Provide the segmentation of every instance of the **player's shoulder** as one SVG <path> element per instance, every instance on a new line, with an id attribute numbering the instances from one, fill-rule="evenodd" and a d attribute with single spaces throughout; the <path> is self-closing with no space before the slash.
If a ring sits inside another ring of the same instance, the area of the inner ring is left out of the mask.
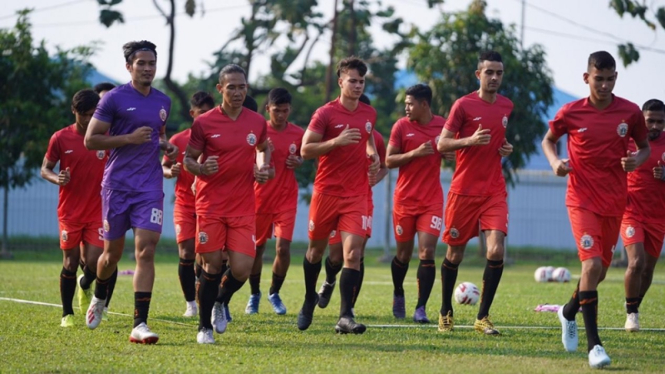
<path id="1" fill-rule="evenodd" d="M 163 92 L 153 87 L 152 89 L 152 93 L 153 93 L 155 98 L 159 100 L 163 100 L 168 102 L 170 105 L 171 100 L 170 97 Z"/>
<path id="2" fill-rule="evenodd" d="M 623 110 L 634 112 L 642 114 L 642 111 L 639 106 L 635 103 L 627 99 L 618 96 L 614 96 L 614 100 L 616 100 L 615 106 Z"/>
<path id="3" fill-rule="evenodd" d="M 303 133 L 306 131 L 299 126 L 293 123 L 289 122 L 287 124 L 287 128 L 289 132 L 301 135 L 305 134 Z"/>
<path id="4" fill-rule="evenodd" d="M 368 105 L 362 102 L 360 102 L 359 101 L 357 110 L 361 112 L 364 112 L 369 113 L 376 116 L 376 110 L 370 105 Z"/>
<path id="5" fill-rule="evenodd" d="M 432 121 L 430 123 L 432 127 L 444 127 L 447 120 L 445 117 L 437 115 L 433 115 Z"/>
<path id="6" fill-rule="evenodd" d="M 267 126 L 267 122 L 264 116 L 258 113 L 253 111 L 246 108 L 243 108 L 241 114 L 244 118 L 242 119 L 245 121 L 250 121 L 253 123 Z"/>
<path id="7" fill-rule="evenodd" d="M 498 105 L 508 106 L 511 108 L 515 107 L 514 106 L 513 102 L 508 98 L 507 97 L 500 94 L 497 94 L 497 98 L 496 103 L 500 104 Z"/>
<path id="8" fill-rule="evenodd" d="M 175 134 L 171 137 L 171 140 L 179 140 L 185 138 L 189 138 L 191 133 L 191 128 L 188 128 Z"/>
<path id="9" fill-rule="evenodd" d="M 403 116 L 397 120 L 393 126 L 393 129 L 396 130 L 402 130 L 403 128 L 411 125 L 411 122 L 407 116 Z"/>

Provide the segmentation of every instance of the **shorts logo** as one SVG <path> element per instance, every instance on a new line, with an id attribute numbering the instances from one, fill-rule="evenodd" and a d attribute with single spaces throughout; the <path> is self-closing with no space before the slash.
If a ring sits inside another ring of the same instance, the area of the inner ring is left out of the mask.
<path id="1" fill-rule="evenodd" d="M 208 234 L 202 231 L 198 233 L 199 242 L 202 244 L 204 244 L 208 242 Z"/>
<path id="2" fill-rule="evenodd" d="M 502 119 L 502 124 L 504 128 L 506 128 L 508 124 L 508 118 L 505 114 Z"/>
<path id="3" fill-rule="evenodd" d="M 330 235 L 330 238 L 334 238 L 336 235 L 336 230 L 333 230 Z"/>
<path id="4" fill-rule="evenodd" d="M 106 154 L 105 151 L 101 150 L 100 150 L 96 152 L 97 157 L 99 160 L 103 160 Z"/>
<path id="5" fill-rule="evenodd" d="M 580 241 L 580 245 L 583 249 L 588 250 L 592 248 L 594 244 L 594 240 L 593 239 L 590 235 L 586 234 L 585 234 L 581 237 Z"/>
<path id="6" fill-rule="evenodd" d="M 310 232 L 313 231 L 314 231 L 315 227 L 314 221 L 310 219 L 308 228 Z"/>
<path id="7" fill-rule="evenodd" d="M 162 107 L 159 112 L 160 119 L 163 121 L 166 121 L 167 117 L 167 113 L 164 107 Z"/>
<path id="8" fill-rule="evenodd" d="M 397 225 L 395 230 L 396 230 L 397 235 L 401 236 L 403 233 L 403 228 L 399 224 Z"/>
<path id="9" fill-rule="evenodd" d="M 292 143 L 289 147 L 289 152 L 292 156 L 293 155 L 296 153 L 297 149 L 297 147 L 295 143 Z"/>
<path id="10" fill-rule="evenodd" d="M 635 234 L 635 228 L 632 226 L 628 226 L 625 231 L 625 235 L 629 238 L 632 238 Z"/>
<path id="11" fill-rule="evenodd" d="M 251 146 L 255 146 L 257 141 L 256 136 L 255 134 L 251 133 L 249 134 L 248 134 L 246 139 L 248 144 Z"/>
<path id="12" fill-rule="evenodd" d="M 181 233 L 182 229 L 180 224 L 176 224 L 175 227 L 175 231 L 178 236 Z"/>
<path id="13" fill-rule="evenodd" d="M 459 232 L 455 227 L 451 228 L 449 233 L 452 238 L 455 239 L 459 237 Z"/>
<path id="14" fill-rule="evenodd" d="M 367 133 L 371 133 L 372 131 L 372 125 L 370 121 L 368 120 L 365 125 L 365 130 L 366 128 Z"/>
<path id="15" fill-rule="evenodd" d="M 624 122 L 623 122 L 618 125 L 617 130 L 618 135 L 622 137 L 625 137 L 628 131 L 628 124 L 627 124 Z"/>
<path id="16" fill-rule="evenodd" d="M 108 221 L 106 220 L 104 220 L 103 223 L 103 228 L 105 232 L 109 232 L 110 230 L 110 225 Z"/>
<path id="17" fill-rule="evenodd" d="M 66 242 L 68 239 L 68 232 L 66 230 L 62 230 L 61 235 L 61 237 L 62 241 Z"/>

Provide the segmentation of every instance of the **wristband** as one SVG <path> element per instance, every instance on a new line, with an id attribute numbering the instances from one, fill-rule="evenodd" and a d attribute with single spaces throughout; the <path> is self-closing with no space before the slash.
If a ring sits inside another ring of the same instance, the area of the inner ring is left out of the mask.
<path id="1" fill-rule="evenodd" d="M 203 172 L 203 164 L 199 164 L 199 175 L 206 175 Z"/>

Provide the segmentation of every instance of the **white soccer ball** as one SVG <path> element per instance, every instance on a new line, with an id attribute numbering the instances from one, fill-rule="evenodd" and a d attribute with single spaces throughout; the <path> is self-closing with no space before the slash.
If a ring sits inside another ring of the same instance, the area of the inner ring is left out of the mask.
<path id="1" fill-rule="evenodd" d="M 552 276 L 555 269 L 553 266 L 546 266 L 546 271 L 548 275 L 548 281 L 550 282 L 555 281 Z"/>
<path id="2" fill-rule="evenodd" d="M 560 268 L 557 268 L 553 271 L 552 276 L 553 281 L 562 282 L 569 282 L 571 279 L 571 274 L 569 270 L 563 267 L 558 267 Z"/>
<path id="3" fill-rule="evenodd" d="M 459 284 L 455 290 L 454 295 L 456 302 L 460 304 L 469 305 L 475 305 L 478 301 L 480 297 L 480 291 L 476 285 L 470 282 L 464 282 Z"/>
<path id="4" fill-rule="evenodd" d="M 552 274 L 552 270 L 547 267 L 544 266 L 537 268 L 534 274 L 534 279 L 538 282 L 547 282 L 551 280 Z"/>

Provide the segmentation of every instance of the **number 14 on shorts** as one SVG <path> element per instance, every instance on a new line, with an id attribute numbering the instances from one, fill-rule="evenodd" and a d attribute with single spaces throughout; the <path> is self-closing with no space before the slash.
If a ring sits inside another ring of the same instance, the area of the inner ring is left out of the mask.
<path id="1" fill-rule="evenodd" d="M 362 228 L 363 230 L 367 230 L 372 228 L 372 216 L 368 216 L 364 215 L 360 217 L 362 217 Z"/>

